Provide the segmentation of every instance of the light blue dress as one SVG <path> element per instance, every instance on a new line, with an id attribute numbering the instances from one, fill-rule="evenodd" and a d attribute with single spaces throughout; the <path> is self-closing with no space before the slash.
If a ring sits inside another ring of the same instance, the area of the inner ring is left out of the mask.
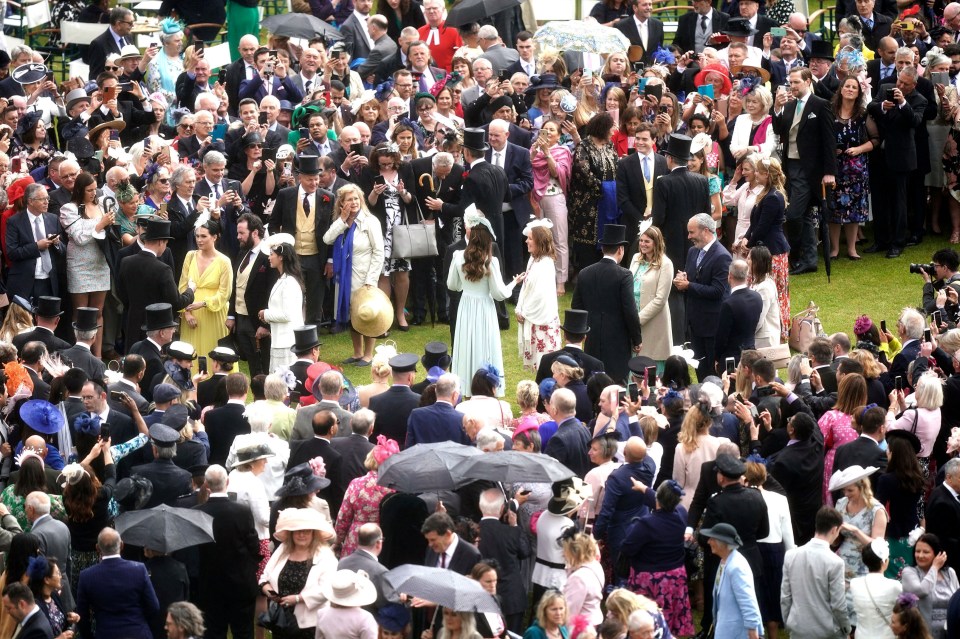
<path id="1" fill-rule="evenodd" d="M 468 388 L 475 372 L 488 364 L 493 364 L 501 374 L 500 383 L 496 391 L 498 397 L 504 397 L 505 383 L 500 334 L 495 305 L 495 301 L 502 301 L 511 295 L 514 283 L 504 284 L 500 272 L 500 266 L 497 258 L 491 258 L 489 274 L 478 282 L 469 281 L 463 274 L 464 254 L 462 250 L 454 253 L 447 279 L 447 286 L 453 292 L 463 291 L 457 313 L 452 365 L 452 371 L 460 377 L 462 387 Z"/>
<path id="2" fill-rule="evenodd" d="M 106 291 L 110 289 L 111 273 L 104 254 L 96 240 L 106 238 L 105 232 L 95 230 L 99 220 L 82 218 L 75 203 L 66 203 L 60 210 L 60 222 L 69 237 L 67 248 L 68 291 L 72 294 Z"/>

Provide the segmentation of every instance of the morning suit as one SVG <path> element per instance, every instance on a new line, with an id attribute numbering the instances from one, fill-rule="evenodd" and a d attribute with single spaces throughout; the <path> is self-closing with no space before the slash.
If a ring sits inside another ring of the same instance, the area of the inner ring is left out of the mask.
<path id="1" fill-rule="evenodd" d="M 587 453 L 590 442 L 590 433 L 579 420 L 572 416 L 559 424 L 556 432 L 549 440 L 544 452 L 558 461 L 574 472 L 577 476 L 582 477 L 589 471 L 591 465 Z"/>
<path id="2" fill-rule="evenodd" d="M 827 542 L 820 539 L 813 539 L 802 546 L 787 551 L 784 560 L 780 602 L 785 627 L 795 639 L 840 639 L 849 635 L 850 627 L 847 611 L 844 576 L 845 570 L 844 560 L 832 552 Z"/>
<path id="3" fill-rule="evenodd" d="M 511 627 L 510 618 L 522 613 L 526 610 L 527 596 L 527 585 L 523 577 L 522 562 L 536 552 L 531 546 L 530 537 L 519 527 L 506 524 L 493 517 L 483 517 L 479 523 L 479 541 L 477 547 L 484 559 L 494 559 L 498 566 L 497 594 L 500 599 L 502 613 L 507 619 L 507 625 Z"/>
<path id="4" fill-rule="evenodd" d="M 789 202 L 786 213 L 787 222 L 786 227 L 791 247 L 790 266 L 796 270 L 816 269 L 817 264 L 815 224 L 809 210 L 812 205 L 819 201 L 820 183 L 825 175 L 836 176 L 836 140 L 834 128 L 835 118 L 829 103 L 810 92 L 805 98 L 801 113 L 797 113 L 798 100 L 791 98 L 779 113 L 774 110 L 772 124 L 774 132 L 780 136 L 782 158 L 787 179 Z M 795 148 L 790 145 L 791 129 L 794 129 Z"/>
<path id="5" fill-rule="evenodd" d="M 631 257 L 636 251 L 639 224 L 646 216 L 647 209 L 653 205 L 653 198 L 648 201 L 646 184 L 642 163 L 643 156 L 639 152 L 622 157 L 617 165 L 616 180 L 617 203 L 623 215 L 622 222 L 626 227 L 626 237 L 627 243 L 623 263 L 629 264 Z M 656 184 L 658 179 L 669 173 L 665 157 L 658 153 L 652 152 L 653 160 L 651 169 L 651 185 Z"/>
<path id="6" fill-rule="evenodd" d="M 356 68 L 357 73 L 364 81 L 372 74 L 376 74 L 381 65 L 398 51 L 397 43 L 386 33 L 374 41 L 374 46 L 365 57 L 365 61 Z M 362 41 L 366 44 L 366 37 Z"/>
<path id="7" fill-rule="evenodd" d="M 141 384 L 141 392 L 146 400 L 152 400 L 152 394 L 153 390 L 152 381 L 159 373 L 163 371 L 163 361 L 160 349 L 157 344 L 147 338 L 133 344 L 127 353 L 141 355 L 144 359 L 146 363 L 146 368 Z"/>
<path id="8" fill-rule="evenodd" d="M 46 346 L 48 353 L 54 353 L 65 349 L 70 348 L 70 344 L 56 336 L 52 331 L 45 327 L 38 327 L 25 332 L 19 333 L 13 337 L 12 343 L 17 349 L 18 353 L 22 354 L 22 351 L 26 344 L 37 340 Z"/>
<path id="9" fill-rule="evenodd" d="M 377 419 L 374 425 L 372 439 L 381 434 L 397 442 L 403 450 L 405 444 L 408 421 L 411 412 L 419 406 L 420 395 L 414 392 L 408 386 L 394 384 L 387 391 L 371 398 L 369 402 L 369 408 L 377 414 Z"/>
<path id="10" fill-rule="evenodd" d="M 644 494 L 634 490 L 632 480 L 636 479 L 649 487 L 653 485 L 655 470 L 654 460 L 646 455 L 642 460 L 624 464 L 612 471 L 604 484 L 602 505 L 594 523 L 593 535 L 599 539 L 604 540 L 607 557 L 612 561 L 616 562 L 628 529 L 635 519 L 645 515 L 649 512 Z"/>
<path id="11" fill-rule="evenodd" d="M 687 238 L 687 225 L 690 218 L 698 213 L 707 213 L 711 211 L 709 183 L 706 177 L 689 171 L 686 166 L 679 166 L 655 181 L 653 192 L 652 223 L 663 233 L 666 254 L 677 269 L 686 263 L 687 252 L 692 245 Z M 674 344 L 683 344 L 686 340 L 686 319 L 683 297 L 674 286 L 668 299 L 670 310 Z"/>
<path id="12" fill-rule="evenodd" d="M 879 56 L 866 62 L 866 72 L 872 87 L 879 87 L 883 84 L 889 84 L 896 81 L 896 66 L 894 61 L 888 65 L 884 64 Z"/>
<path id="13" fill-rule="evenodd" d="M 355 10 L 342 23 L 339 28 L 342 36 L 345 51 L 350 54 L 351 60 L 364 59 L 369 57 L 371 49 L 368 37 L 367 25 L 359 19 Z M 362 73 L 360 77 L 364 77 Z"/>
<path id="14" fill-rule="evenodd" d="M 659 19 L 652 17 L 647 18 L 647 27 L 648 35 L 646 47 L 644 44 L 637 26 L 635 15 L 630 15 L 615 23 L 613 27 L 620 31 L 629 39 L 631 45 L 635 45 L 642 46 L 644 49 L 642 61 L 649 65 L 653 60 L 653 53 L 664 44 L 664 25 Z"/>
<path id="15" fill-rule="evenodd" d="M 185 206 L 178 195 L 173 194 L 167 202 L 167 217 L 171 223 L 170 234 L 174 239 L 167 242 L 173 256 L 175 265 L 174 273 L 177 274 L 181 272 L 185 257 L 189 250 L 196 248 L 193 236 L 195 224 L 201 212 L 197 207 L 197 202 L 199 198 L 195 195 L 190 198 L 189 205 Z"/>
<path id="16" fill-rule="evenodd" d="M 118 54 L 122 51 L 120 45 L 115 38 L 112 30 L 109 26 L 104 32 L 92 40 L 86 50 L 82 57 L 82 61 L 89 66 L 89 78 L 96 80 L 98 75 L 104 71 L 107 56 L 113 53 Z M 135 44 L 129 35 L 123 38 L 126 44 Z"/>
<path id="17" fill-rule="evenodd" d="M 503 242 L 504 228 L 502 205 L 506 198 L 509 187 L 505 171 L 481 159 L 475 160 L 470 167 L 466 167 L 462 175 L 462 188 L 458 203 L 444 203 L 441 213 L 453 217 L 462 217 L 464 211 L 470 204 L 474 204 L 480 213 L 484 214 L 492 225 L 501 254 L 506 250 Z M 505 263 L 501 258 L 501 266 Z"/>
<path id="18" fill-rule="evenodd" d="M 713 609 L 715 638 L 746 639 L 748 627 L 761 635 L 765 630 L 761 616 L 752 574 L 749 563 L 738 550 L 733 550 L 727 558 L 723 571 L 715 586 Z"/>
<path id="19" fill-rule="evenodd" d="M 896 377 L 902 377 L 902 383 L 905 390 L 909 387 L 909 383 L 908 370 L 911 363 L 919 357 L 922 344 L 920 340 L 905 340 L 900 351 L 893 359 L 889 367 L 889 379 L 895 381 Z"/>
<path id="20" fill-rule="evenodd" d="M 231 117 L 238 118 L 239 91 L 241 83 L 247 79 L 249 65 L 253 75 L 257 74 L 256 67 L 252 64 L 248 64 L 241 58 L 230 64 L 227 68 L 225 80 L 226 82 L 226 91 L 228 98 L 228 113 Z"/>
<path id="21" fill-rule="evenodd" d="M 525 129 L 512 122 L 508 122 L 509 128 L 507 141 L 510 143 L 522 147 L 529 156 L 530 148 L 534 139 L 532 132 Z M 489 121 L 479 127 L 485 131 L 489 132 Z M 521 98 L 515 98 L 515 109 L 517 100 L 522 102 Z M 489 150 L 486 155 L 490 156 L 491 152 Z M 527 106 L 523 102 L 524 107 Z"/>
<path id="22" fill-rule="evenodd" d="M 340 406 L 338 402 L 331 400 L 321 400 L 316 403 L 298 408 L 294 425 L 290 437 L 290 441 L 311 439 L 315 435 L 312 423 L 313 417 L 319 412 L 325 410 L 334 413 L 338 421 L 338 437 L 345 437 L 351 434 L 351 425 L 352 413 Z"/>
<path id="23" fill-rule="evenodd" d="M 942 484 L 933 490 L 926 505 L 926 532 L 937 535 L 948 558 L 946 563 L 956 571 L 960 566 L 960 502 L 946 484 Z"/>
<path id="24" fill-rule="evenodd" d="M 124 335 L 126 343 L 134 343 L 144 338 L 144 332 L 141 327 L 145 321 L 145 306 L 156 303 L 170 303 L 175 313 L 194 301 L 194 292 L 188 287 L 180 294 L 172 269 L 149 250 L 145 249 L 136 254 L 121 260 L 118 275 L 115 281 L 119 299 L 123 303 L 126 316 Z"/>
<path id="25" fill-rule="evenodd" d="M 35 280 L 35 276 L 37 260 L 42 260 L 41 252 L 35 238 L 33 216 L 29 211 L 23 210 L 12 215 L 6 223 L 6 255 L 10 265 L 7 271 L 6 282 L 6 292 L 11 299 L 15 295 L 30 299 L 45 295 L 61 297 L 60 274 L 63 266 L 66 250 L 65 237 L 60 226 L 58 216 L 50 213 L 42 214 L 42 226 L 45 235 L 60 235 L 60 242 L 49 247 L 46 252 L 50 256 L 51 267 L 48 273 L 49 278 L 41 283 Z M 65 284 L 62 292 L 67 293 Z"/>
<path id="26" fill-rule="evenodd" d="M 733 357 L 735 361 L 739 361 L 740 354 L 744 349 L 754 349 L 756 328 L 759 323 L 763 308 L 763 301 L 759 293 L 745 286 L 733 292 L 721 303 L 719 321 L 716 334 L 716 359 L 719 368 L 728 357 Z"/>
<path id="27" fill-rule="evenodd" d="M 72 363 L 73 367 L 82 369 L 90 379 L 101 380 L 105 378 L 106 367 L 102 360 L 92 354 L 89 347 L 78 343 L 66 349 L 59 351 L 61 358 Z"/>
<path id="28" fill-rule="evenodd" d="M 281 100 L 288 100 L 294 105 L 303 100 L 303 95 L 292 81 L 289 73 L 283 78 L 276 76 L 270 76 L 270 94 Z M 239 93 L 239 99 L 252 98 L 259 103 L 268 93 L 268 88 L 263 77 L 259 73 L 251 79 L 242 81 Z"/>
<path id="29" fill-rule="evenodd" d="M 620 266 L 611 258 L 606 256 L 598 262 L 583 269 L 579 274 L 571 305 L 575 309 L 587 310 L 589 316 L 588 323 L 591 329 L 586 338 L 585 351 L 604 362 L 605 371 L 617 383 L 626 378 L 628 371 L 627 363 L 635 346 L 639 346 L 642 342 L 641 327 L 633 292 L 633 279 L 629 271 Z"/>
<path id="30" fill-rule="evenodd" d="M 100 563 L 85 569 L 79 575 L 76 612 L 80 615 L 79 629 L 82 637 L 96 637 L 100 639 L 154 639 L 148 621 L 155 615 L 160 613 L 158 600 L 145 567 L 141 562 L 129 561 L 118 556 L 101 559 Z M 96 635 L 92 633 L 91 621 L 96 620 Z"/>
<path id="31" fill-rule="evenodd" d="M 564 354 L 568 355 L 573 358 L 584 371 L 584 379 L 588 379 L 596 372 L 604 372 L 604 365 L 602 361 L 588 354 L 578 347 L 574 346 L 568 344 L 559 350 L 542 355 L 535 380 L 538 384 L 544 379 L 548 377 L 552 377 L 552 365 L 556 358 Z"/>
<path id="32" fill-rule="evenodd" d="M 527 267 L 524 258 L 525 238 L 522 231 L 533 214 L 530 199 L 530 193 L 533 188 L 533 177 L 530 153 L 528 149 L 508 141 L 500 153 L 500 162 L 506 174 L 508 187 L 504 194 L 503 205 L 509 205 L 512 210 L 502 211 L 503 223 L 503 236 L 501 245 L 504 249 L 502 267 L 505 278 L 521 272 Z M 485 154 L 486 162 L 495 164 L 494 157 L 495 150 L 491 147 Z M 515 288 L 515 297 L 519 295 L 519 288 Z"/>
<path id="33" fill-rule="evenodd" d="M 192 492 L 192 481 L 190 472 L 175 465 L 172 459 L 162 459 L 158 458 L 149 463 L 133 467 L 130 471 L 131 475 L 139 475 L 150 480 L 153 485 L 153 493 L 145 508 L 150 508 L 164 504 L 168 506 L 174 506 L 178 499 Z"/>
<path id="34" fill-rule="evenodd" d="M 694 11 L 689 11 L 679 17 L 675 34 L 673 44 L 680 48 L 681 52 L 693 51 L 697 53 L 701 52 L 702 48 L 698 50 L 696 39 L 696 31 L 701 28 L 701 19 L 704 17 Z M 725 30 L 730 17 L 728 14 L 713 8 L 709 20 L 706 24 L 706 36 Z"/>
<path id="35" fill-rule="evenodd" d="M 244 205 L 239 207 L 231 203 L 221 207 L 220 223 L 222 232 L 217 242 L 217 249 L 229 257 L 233 261 L 237 258 L 239 247 L 237 237 L 237 221 L 242 214 L 251 212 L 249 208 Z M 243 192 L 239 181 L 229 179 L 224 175 L 219 184 L 218 192 L 221 197 L 226 191 L 235 191 L 238 195 Z M 212 196 L 211 186 L 206 178 L 199 178 L 194 191 L 194 197 Z"/>
<path id="36" fill-rule="evenodd" d="M 60 596 L 67 610 L 71 610 L 75 607 L 74 594 L 71 590 L 71 576 L 72 572 L 71 553 L 71 535 L 67 524 L 52 517 L 48 514 L 40 517 L 31 524 L 30 532 L 38 538 L 40 549 L 46 557 L 52 557 L 57 558 L 63 577 Z"/>
<path id="37" fill-rule="evenodd" d="M 416 408 L 410 413 L 404 447 L 408 448 L 416 444 L 435 443 L 449 441 L 466 445 L 471 444 L 463 428 L 463 422 L 464 414 L 458 411 L 449 403 L 443 400 L 439 400 L 432 405 Z"/>
<path id="38" fill-rule="evenodd" d="M 51 388 L 50 384 L 43 380 L 42 376 L 27 365 L 26 369 L 30 377 L 33 384 L 33 391 L 31 395 L 31 399 L 38 399 L 49 400 Z"/>
<path id="39" fill-rule="evenodd" d="M 323 457 L 326 469 L 326 475 L 331 481 L 330 485 L 316 494 L 326 500 L 330 508 L 331 513 L 338 513 L 342 502 L 346 486 L 341 483 L 342 479 L 341 469 L 342 455 L 332 447 L 330 440 L 319 436 L 315 436 L 310 439 L 297 442 L 292 442 L 288 468 L 307 462 L 315 457 Z"/>
<path id="40" fill-rule="evenodd" d="M 256 572 L 261 559 L 258 539 L 253 517 L 249 507 L 231 500 L 225 493 L 211 495 L 207 502 L 195 508 L 213 517 L 213 528 L 214 542 L 199 546 L 199 578 L 200 608 L 204 613 L 208 628 L 206 635 L 209 639 L 226 639 L 228 626 L 236 639 L 250 639 L 253 635 L 253 624 L 255 600 L 258 593 Z"/>
<path id="41" fill-rule="evenodd" d="M 59 219 L 60 210 L 63 205 L 70 202 L 72 196 L 70 191 L 62 186 L 61 186 L 48 191 L 49 200 L 47 212 L 53 214 Z"/>
<path id="42" fill-rule="evenodd" d="M 375 603 L 364 608 L 371 612 L 387 604 L 383 575 L 389 570 L 380 563 L 377 557 L 362 548 L 359 548 L 352 553 L 340 559 L 337 566 L 337 570 L 365 571 L 377 590 L 377 599 Z"/>
<path id="43" fill-rule="evenodd" d="M 18 639 L 53 639 L 52 629 L 47 616 L 37 603 L 32 614 L 22 622 L 15 627 L 14 636 Z M 71 610 L 65 602 L 63 610 Z M 53 596 L 57 596 L 54 591 Z"/>
<path id="44" fill-rule="evenodd" d="M 374 446 L 366 436 L 354 434 L 344 437 L 335 437 L 331 442 L 332 448 L 341 455 L 341 485 L 348 486 L 353 479 L 363 476 L 368 472 L 364 465 L 366 457 Z"/>
<path id="45" fill-rule="evenodd" d="M 491 46 L 480 55 L 478 59 L 485 59 L 489 61 L 492 67 L 494 75 L 498 74 L 500 70 L 506 69 L 511 65 L 520 60 L 519 52 L 513 48 L 499 43 Z M 510 41 L 508 35 L 501 32 L 499 32 L 505 43 Z"/>
<path id="46" fill-rule="evenodd" d="M 728 251 L 717 241 L 713 241 L 701 258 L 702 250 L 694 247 L 689 250 L 685 262 L 685 270 L 689 284 L 683 295 L 685 303 L 686 332 L 694 351 L 695 357 L 699 359 L 698 380 L 715 373 L 716 353 L 715 349 L 721 304 L 729 294 L 729 287 L 727 277 L 732 258 Z M 756 321 L 748 328 L 755 331 Z"/>
<path id="47" fill-rule="evenodd" d="M 266 309 L 270 293 L 279 276 L 279 271 L 270 267 L 268 255 L 256 248 L 251 250 L 250 260 L 245 253 L 241 258 L 233 279 L 228 315 L 235 320 L 234 336 L 240 358 L 249 363 L 251 376 L 269 373 L 270 339 L 266 337 L 257 342 L 256 331 L 261 327 L 269 330 L 269 323 L 260 321 L 259 311 Z M 244 277 L 244 272 L 246 279 L 241 301 L 246 305 L 246 314 L 239 314 L 237 307 L 238 279 Z"/>
<path id="48" fill-rule="evenodd" d="M 250 433 L 250 426 L 246 419 L 243 415 L 246 407 L 241 403 L 230 401 L 226 405 L 209 411 L 206 415 L 204 421 L 210 444 L 209 463 L 225 465 L 230 447 L 237 435 Z"/>
<path id="49" fill-rule="evenodd" d="M 768 457 L 768 471 L 783 487 L 787 496 L 796 543 L 801 544 L 805 543 L 813 537 L 815 530 L 814 525 L 816 513 L 822 505 L 822 498 L 824 454 L 822 441 L 812 437 L 806 441 L 801 441 L 784 447 Z"/>
<path id="50" fill-rule="evenodd" d="M 477 547 L 460 537 L 452 556 L 446 562 L 446 568 L 462 575 L 468 575 L 473 568 L 482 558 L 481 554 Z M 425 553 L 423 565 L 429 567 L 441 567 L 441 563 L 440 556 L 428 547 Z"/>

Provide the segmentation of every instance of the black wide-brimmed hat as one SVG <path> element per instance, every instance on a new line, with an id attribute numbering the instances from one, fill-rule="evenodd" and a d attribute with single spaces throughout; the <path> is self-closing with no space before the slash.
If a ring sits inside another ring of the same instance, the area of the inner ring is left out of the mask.
<path id="1" fill-rule="evenodd" d="M 143 241 L 166 240 L 172 240 L 171 229 L 171 221 L 158 217 L 157 218 L 148 220 L 143 237 Z"/>
<path id="2" fill-rule="evenodd" d="M 487 143 L 487 136 L 485 130 L 478 128 L 468 128 L 463 130 L 463 141 L 462 146 L 469 149 L 482 152 L 490 149 Z"/>
<path id="3" fill-rule="evenodd" d="M 590 332 L 589 319 L 588 312 L 584 310 L 572 309 L 565 310 L 564 321 L 560 328 L 569 333 L 580 335 L 584 335 Z"/>
<path id="4" fill-rule="evenodd" d="M 607 224 L 604 227 L 603 235 L 599 243 L 603 246 L 624 245 L 628 244 L 625 233 L 626 229 L 625 225 Z"/>
<path id="5" fill-rule="evenodd" d="M 758 31 L 752 27 L 749 20 L 745 18 L 731 18 L 727 24 L 727 28 L 721 32 L 724 35 L 738 37 L 746 37 L 758 33 Z"/>
<path id="6" fill-rule="evenodd" d="M 673 157 L 678 160 L 686 162 L 690 159 L 690 151 L 692 143 L 692 138 L 679 134 L 671 134 L 669 138 L 667 147 L 664 153 Z"/>
<path id="7" fill-rule="evenodd" d="M 316 476 L 308 463 L 303 463 L 288 469 L 284 476 L 284 483 L 276 492 L 276 497 L 280 498 L 313 494 L 328 487 L 331 483 L 331 480 L 325 477 Z"/>
<path id="8" fill-rule="evenodd" d="M 62 315 L 61 304 L 61 300 L 59 297 L 47 296 L 41 296 L 35 301 L 34 308 L 34 313 L 39 317 L 50 318 Z"/>
<path id="9" fill-rule="evenodd" d="M 317 325 L 306 325 L 301 327 L 294 329 L 295 337 L 295 344 L 291 347 L 291 351 L 296 354 L 308 352 L 322 344 L 318 338 L 317 329 Z"/>
<path id="10" fill-rule="evenodd" d="M 167 303 L 158 303 L 145 306 L 145 322 L 140 329 L 147 331 L 154 331 L 178 326 L 179 324 L 174 318 L 173 310 L 171 304 Z"/>
<path id="11" fill-rule="evenodd" d="M 735 528 L 731 524 L 725 523 L 718 523 L 712 527 L 701 529 L 700 534 L 706 537 L 715 539 L 728 545 L 734 547 L 741 547 L 743 543 Z"/>
<path id="12" fill-rule="evenodd" d="M 73 322 L 73 328 L 78 331 L 87 331 L 96 330 L 100 328 L 98 321 L 99 309 L 91 307 L 79 307 L 76 311 L 76 321 Z"/>

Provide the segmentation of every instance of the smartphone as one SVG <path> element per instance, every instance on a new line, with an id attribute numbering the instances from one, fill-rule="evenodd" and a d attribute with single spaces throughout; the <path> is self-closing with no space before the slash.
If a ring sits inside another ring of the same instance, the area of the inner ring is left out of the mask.
<path id="1" fill-rule="evenodd" d="M 198 356 L 198 372 L 203 373 L 207 372 L 207 356 Z"/>
<path id="2" fill-rule="evenodd" d="M 571 113 L 566 113 L 565 116 L 565 120 L 568 122 L 572 122 L 573 120 L 573 114 Z"/>
<path id="3" fill-rule="evenodd" d="M 276 59 L 278 54 L 277 50 L 269 50 L 268 53 L 269 57 Z"/>
<path id="4" fill-rule="evenodd" d="M 652 387 L 655 386 L 657 377 L 656 374 L 656 366 L 650 366 L 645 369 L 645 377 L 648 387 Z"/>
<path id="5" fill-rule="evenodd" d="M 941 322 L 941 312 L 939 310 L 932 312 L 932 320 L 933 324 L 939 327 Z"/>
<path id="6" fill-rule="evenodd" d="M 900 391 L 904 390 L 903 389 L 903 380 L 901 376 L 896 376 L 895 379 L 895 390 Z"/>
<path id="7" fill-rule="evenodd" d="M 582 76 L 583 79 L 588 80 L 592 79 L 593 75 L 593 71 L 590 69 L 584 69 Z"/>
<path id="8" fill-rule="evenodd" d="M 261 112 L 258 117 L 258 123 L 262 125 L 264 125 L 268 124 L 268 117 L 266 113 L 265 112 Z"/>
<path id="9" fill-rule="evenodd" d="M 631 382 L 628 386 L 628 391 L 631 401 L 635 403 L 639 400 L 639 386 L 635 382 Z M 648 385 L 649 387 L 649 380 Z"/>
<path id="10" fill-rule="evenodd" d="M 203 54 L 205 47 L 205 42 L 201 40 L 197 40 L 194 44 L 194 51 L 198 56 Z"/>
<path id="11" fill-rule="evenodd" d="M 725 369 L 727 374 L 729 375 L 734 373 L 736 368 L 736 363 L 734 357 L 727 357 L 725 360 Z"/>
<path id="12" fill-rule="evenodd" d="M 932 341 L 931 336 L 931 329 L 927 327 L 924 331 L 923 341 L 927 343 L 929 343 Z"/>
<path id="13" fill-rule="evenodd" d="M 509 80 L 509 74 L 507 70 L 503 69 L 501 69 L 498 73 L 498 79 L 501 83 L 502 82 Z"/>
<path id="14" fill-rule="evenodd" d="M 261 159 L 264 161 L 268 160 L 275 161 L 276 157 L 277 149 L 273 148 L 265 147 L 262 151 Z"/>
<path id="15" fill-rule="evenodd" d="M 46 80 L 49 81 L 54 81 L 54 74 L 51 70 L 46 73 Z"/>
<path id="16" fill-rule="evenodd" d="M 132 91 L 133 85 L 132 81 L 123 81 L 118 84 L 119 90 L 122 91 Z"/>
<path id="17" fill-rule="evenodd" d="M 100 428 L 99 439 L 104 441 L 109 440 L 111 436 L 110 432 L 110 428 L 108 424 L 103 424 Z"/>
<path id="18" fill-rule="evenodd" d="M 887 331 L 886 320 L 881 320 L 881 330 L 882 332 L 886 332 Z"/>
<path id="19" fill-rule="evenodd" d="M 625 390 L 619 390 L 618 393 L 618 406 L 622 404 L 625 400 L 627 395 L 627 391 Z"/>
<path id="20" fill-rule="evenodd" d="M 309 129 L 306 127 L 300 127 L 299 130 L 299 135 L 300 139 L 310 139 Z"/>
<path id="21" fill-rule="evenodd" d="M 639 78 L 637 82 L 637 87 L 638 91 L 642 93 L 645 92 L 647 84 L 649 79 L 644 77 L 645 78 Z"/>
<path id="22" fill-rule="evenodd" d="M 770 32 L 773 37 L 783 37 L 787 35 L 786 29 L 782 27 L 770 27 Z"/>
<path id="23" fill-rule="evenodd" d="M 374 178 L 374 186 L 380 185 L 384 185 L 386 184 L 384 176 L 380 175 L 379 175 Z"/>
<path id="24" fill-rule="evenodd" d="M 663 89 L 663 85 L 659 84 L 654 84 L 646 87 L 645 90 L 645 95 L 655 97 L 658 103 L 662 99 Z"/>
<path id="25" fill-rule="evenodd" d="M 226 82 L 226 73 L 227 71 L 225 67 L 221 67 L 218 72 L 217 81 L 219 83 L 224 86 Z"/>
<path id="26" fill-rule="evenodd" d="M 109 134 L 109 138 L 111 141 L 116 140 L 120 140 L 119 131 L 115 129 L 111 129 Z"/>
<path id="27" fill-rule="evenodd" d="M 642 62 L 633 62 L 632 65 L 633 70 L 638 74 L 642 74 L 645 68 L 645 64 Z"/>
<path id="28" fill-rule="evenodd" d="M 109 87 L 104 88 L 103 93 L 103 101 L 106 102 L 110 100 L 116 99 L 117 95 L 117 86 Z"/>
<path id="29" fill-rule="evenodd" d="M 115 391 L 111 390 L 109 396 L 110 396 L 110 400 L 118 402 L 124 402 L 124 393 L 120 391 Z"/>
<path id="30" fill-rule="evenodd" d="M 659 108 L 659 113 L 668 113 L 670 108 L 669 105 L 661 105 Z"/>
<path id="31" fill-rule="evenodd" d="M 11 159 L 11 165 L 10 169 L 12 173 L 16 174 L 21 172 L 22 160 L 20 156 L 16 156 Z"/>
<path id="32" fill-rule="evenodd" d="M 889 88 L 891 89 L 887 89 L 886 88 L 884 100 L 889 102 L 893 102 L 895 98 L 895 94 L 894 93 L 895 89 Z"/>
<path id="33" fill-rule="evenodd" d="M 708 85 L 701 85 L 697 86 L 697 92 L 700 96 L 704 98 L 715 99 L 714 88 L 712 84 Z"/>
<path id="34" fill-rule="evenodd" d="M 951 84 L 949 74 L 949 72 L 931 72 L 931 80 L 936 84 L 944 86 L 948 86 Z"/>
<path id="35" fill-rule="evenodd" d="M 363 156 L 363 142 L 359 143 L 351 144 L 350 148 L 350 152 L 355 154 L 359 156 Z"/>
<path id="36" fill-rule="evenodd" d="M 713 37 L 713 41 L 718 44 L 724 43 L 728 43 L 731 41 L 729 36 L 722 34 Z"/>

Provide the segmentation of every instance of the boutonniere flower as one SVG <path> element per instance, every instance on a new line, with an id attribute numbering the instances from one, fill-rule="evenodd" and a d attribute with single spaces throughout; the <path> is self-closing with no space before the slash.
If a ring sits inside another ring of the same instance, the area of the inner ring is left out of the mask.
<path id="1" fill-rule="evenodd" d="M 330 202 L 331 200 L 329 196 L 324 194 L 322 197 L 322 202 L 326 204 Z"/>
<path id="2" fill-rule="evenodd" d="M 465 170 L 462 174 L 462 178 L 465 179 L 467 179 L 469 175 L 470 170 Z"/>
<path id="3" fill-rule="evenodd" d="M 434 77 L 435 81 L 443 80 L 446 76 L 446 72 L 441 70 L 441 71 L 436 72 L 434 73 Z"/>

